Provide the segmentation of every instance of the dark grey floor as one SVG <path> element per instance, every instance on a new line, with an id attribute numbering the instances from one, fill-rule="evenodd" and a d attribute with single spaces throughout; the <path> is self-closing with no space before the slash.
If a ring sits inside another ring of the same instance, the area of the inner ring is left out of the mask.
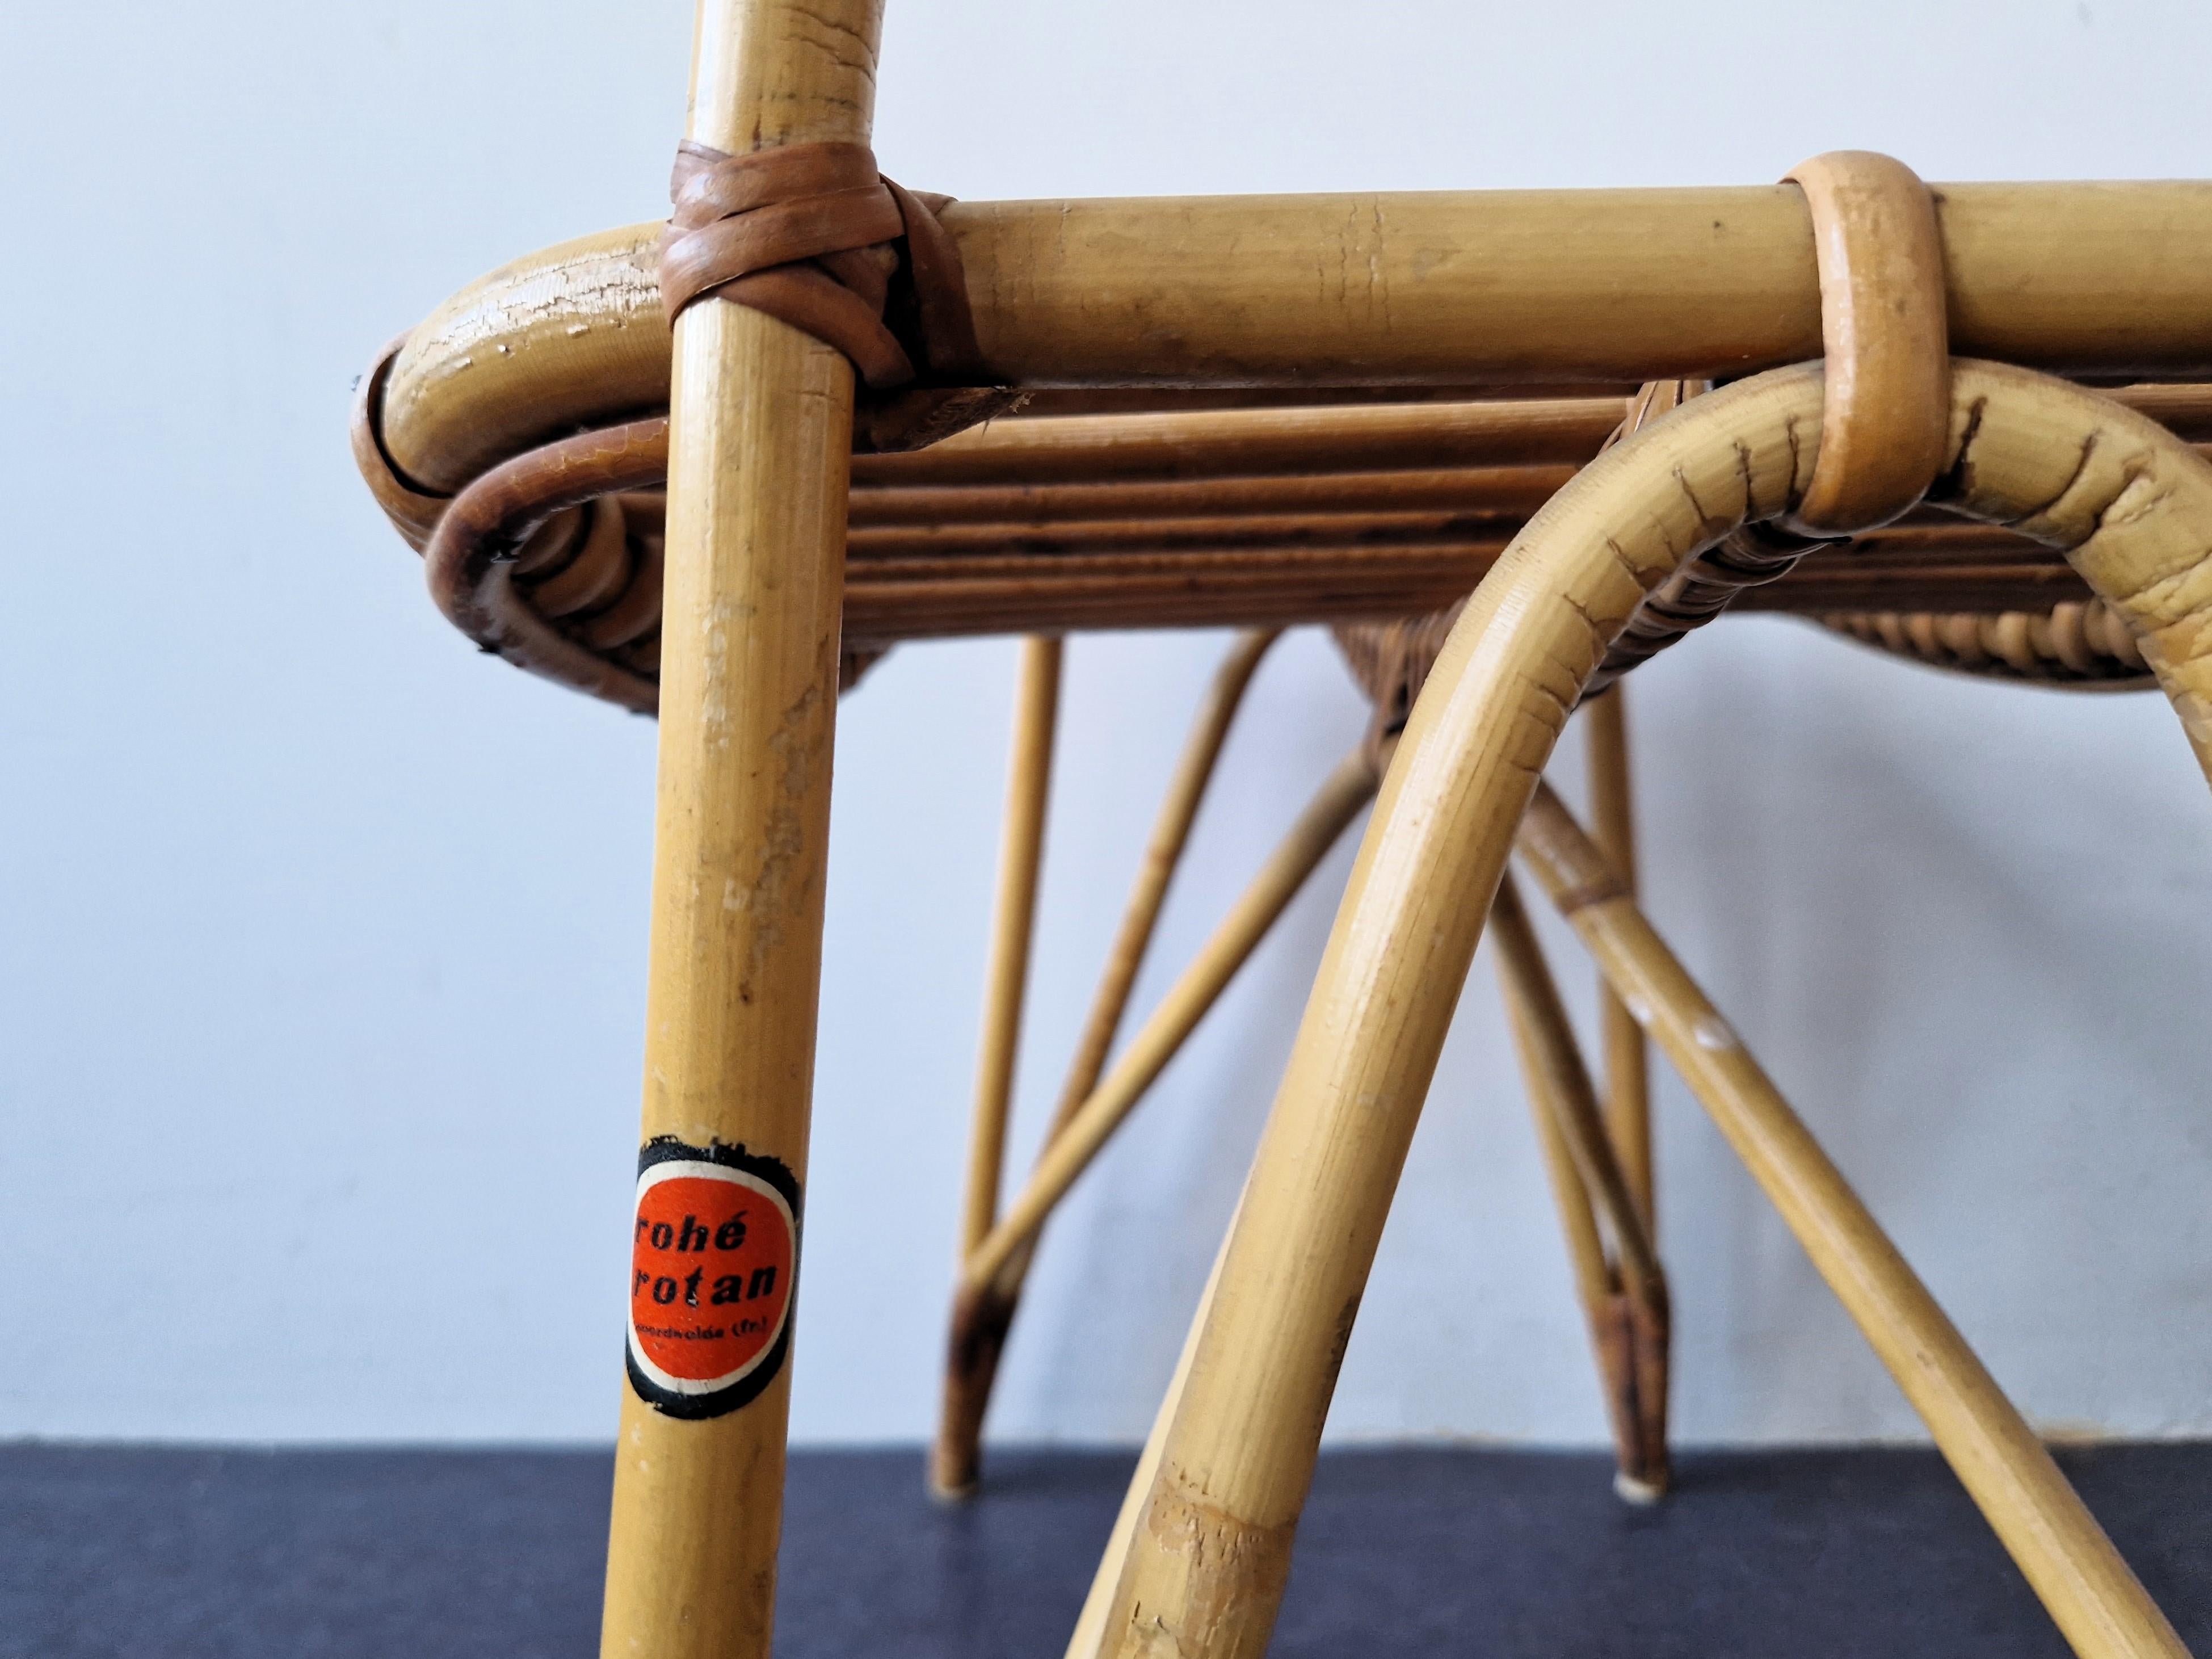
<path id="1" fill-rule="evenodd" d="M 1655 1510 L 1628 1510 L 1610 1495 L 1606 1461 L 1584 1455 L 1425 1449 L 1332 1455 L 1322 1460 L 1273 1652 L 1279 1656 L 2063 1656 L 2029 1594 L 1932 1453 L 1891 1450 L 1710 1455 L 1685 1458 L 1674 1496 Z M 609 1456 L 538 1452 L 246 1452 L 0 1445 L 0 1655 L 8 1659 L 306 1659 L 579 1656 L 594 1654 Z M 787 1659 L 879 1655 L 1057 1659 L 1130 1465 L 1118 1455 L 1001 1455 L 992 1464 L 986 1496 L 963 1510 L 942 1511 L 922 1498 L 918 1452 L 799 1455 L 793 1461 L 777 1650 Z M 2062 1454 L 2068 1473 L 2194 1649 L 2212 1656 L 2212 1444 L 2106 1447 Z"/>

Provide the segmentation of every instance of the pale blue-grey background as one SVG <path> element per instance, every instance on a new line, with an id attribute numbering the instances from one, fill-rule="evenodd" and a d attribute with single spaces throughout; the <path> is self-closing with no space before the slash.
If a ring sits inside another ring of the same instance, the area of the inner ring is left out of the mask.
<path id="1" fill-rule="evenodd" d="M 0 476 L 10 517 L 0 705 L 0 1434 L 304 1440 L 584 1440 L 612 1432 L 640 1038 L 653 728 L 477 658 L 438 617 L 349 464 L 348 386 L 381 342 L 478 272 L 544 243 L 657 214 L 682 113 L 690 16 L 682 2 L 381 0 L 338 8 L 231 3 L 10 8 L 2 15 Z M 1732 621 L 1634 682 L 1651 908 L 2031 1414 L 2064 1432 L 2212 1431 L 2212 1141 L 2204 1084 L 2212 1052 L 2212 802 L 2157 699 L 2069 697 L 1940 679 L 1781 622 Z M 2180 3 L 1342 5 L 1140 0 L 1095 8 L 891 0 L 878 149 L 895 177 L 965 197 L 1764 181 L 1824 148 L 1888 149 L 1934 179 L 2212 173 L 2212 12 Z M 844 707 L 795 1431 L 811 1442 L 921 1437 L 932 1422 L 1012 678 L 1012 647 L 997 641 L 902 649 Z M 1596 1443 L 1601 1417 L 1485 963 L 1473 977 L 1342 1378 L 1334 1432 Z M 1270 1093 L 1346 861 L 1338 855 L 1048 1237 L 993 1425 L 1007 1439 L 1129 1440 L 1147 1421 Z M 1719 1141 L 1671 1080 L 1661 1091 L 1663 1233 L 1679 1309 L 1679 1424 L 1692 1442 L 1910 1435 L 1910 1414 Z M 1220 641 L 1183 634 L 1074 643 L 1016 1157 L 1025 1162 L 1184 721 Z M 1155 996 L 1363 719 L 1330 649 L 1301 637 L 1264 669 L 1201 824 L 1139 1001 Z"/>

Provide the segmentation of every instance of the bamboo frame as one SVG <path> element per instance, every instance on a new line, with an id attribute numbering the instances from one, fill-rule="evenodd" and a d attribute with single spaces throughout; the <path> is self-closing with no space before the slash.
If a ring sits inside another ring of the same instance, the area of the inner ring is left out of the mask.
<path id="1" fill-rule="evenodd" d="M 1220 1279 L 1152 1481 L 1116 1569 L 1101 1652 L 1132 1656 L 1172 1648 L 1189 1659 L 1258 1654 L 1270 1632 L 1334 1377 L 1418 1111 L 1514 834 L 1568 709 L 1643 597 L 1682 562 L 1743 524 L 1790 512 L 1817 459 L 1822 372 L 1811 366 L 1773 372 L 1692 401 L 1602 455 L 1534 521 L 1466 609 L 1414 709 L 1363 846 L 1223 1260 Z M 2212 468 L 2150 422 L 2079 390 L 2015 368 L 1957 362 L 1944 487 L 1958 511 L 2010 522 L 2057 547 L 2136 629 L 2207 775 L 2212 778 Z M 2049 1492 L 1961 1469 L 1989 1506 L 2017 1508 L 2001 1529 L 2064 1635 L 2087 1656 L 2180 1652 L 2123 1567 L 2117 1577 L 2051 1517 Z M 1969 1419 L 1986 1402 L 1958 1401 Z"/>
<path id="2" fill-rule="evenodd" d="M 1595 453 L 1627 410 L 1625 395 L 1581 397 L 1157 410 L 1116 414 L 1046 415 L 997 420 L 957 434 L 922 451 L 854 458 L 854 487 L 889 491 L 936 488 L 1121 486 L 1227 478 L 1294 479 L 1323 475 L 1581 465 Z"/>
<path id="3" fill-rule="evenodd" d="M 1233 641 L 1204 698 L 1170 782 L 1065 1079 L 1048 1139 L 1058 1134 L 1096 1087 L 1158 922 L 1160 912 L 1237 712 L 1260 664 L 1279 635 L 1279 629 L 1249 629 Z"/>
<path id="4" fill-rule="evenodd" d="M 1241 1192 L 1238 1203 L 1216 1252 L 1175 1367 L 1154 1419 L 1065 1652 L 1065 1659 L 1099 1659 L 1106 1643 L 1108 1618 L 1120 1568 L 1143 1516 L 1144 1502 L 1157 1476 L 1165 1443 L 1181 1402 L 1200 1334 L 1211 1316 L 1228 1245 L 1243 1205 Z"/>
<path id="5" fill-rule="evenodd" d="M 1163 802 L 1043 1143 L 1048 1150 L 1088 1097 L 1099 1079 L 1172 878 L 1233 720 L 1259 663 L 1278 636 L 1274 630 L 1250 630 L 1234 641 L 1203 700 Z M 1034 1233 L 986 1287 L 954 1299 L 938 1434 L 930 1455 L 931 1490 L 943 1498 L 958 1498 L 973 1492 L 979 1475 L 981 1427 L 1035 1243 Z M 963 1227 L 962 1256 L 963 1265 L 986 1236 L 996 1207 L 981 1228 Z"/>
<path id="6" fill-rule="evenodd" d="M 965 264 L 987 377 L 1077 407 L 1182 403 L 1157 413 L 999 422 L 918 456 L 851 459 L 852 373 L 830 349 L 748 309 L 709 302 L 665 325 L 645 247 L 659 227 L 630 228 L 532 255 L 454 296 L 369 378 L 357 451 L 457 623 L 506 655 L 631 706 L 664 713 L 642 1136 L 769 1158 L 804 1183 L 840 629 L 854 659 L 895 638 L 1023 629 L 1025 668 L 961 1243 L 967 1356 L 957 1317 L 940 1485 L 968 1468 L 1005 1325 L 1042 1222 L 1376 787 L 1369 762 L 1341 767 L 1118 1064 L 1099 1075 L 1168 878 L 1146 866 L 1039 1167 L 1002 1218 L 997 1209 L 1042 830 L 1062 629 L 1395 617 L 1443 606 L 1480 580 L 1365 843 L 1273 1118 L 1076 1641 L 1087 1652 L 1252 1653 L 1265 1643 L 1330 1388 L 1418 1105 L 1486 909 L 1494 908 L 1515 1029 L 1628 1469 L 1664 1475 L 1665 1288 L 1656 1255 L 1643 1013 L 1800 1231 L 2079 1651 L 2169 1654 L 2179 1645 L 2005 1402 L 1811 1141 L 1634 911 L 1625 733 L 1617 696 L 1591 715 L 1595 844 L 1537 794 L 1538 861 L 1627 998 L 1607 1000 L 1603 1119 L 1518 901 L 1499 878 L 1512 827 L 1564 716 L 1642 592 L 1734 524 L 1801 507 L 1819 422 L 1817 373 L 1780 369 L 1662 420 L 1541 505 L 1619 417 L 1622 384 L 1747 374 L 1820 349 L 1820 295 L 1803 202 L 1770 188 L 955 204 L 944 216 Z M 2106 626 L 2139 642 L 2212 771 L 2212 470 L 2141 418 L 2022 373 L 1961 363 L 1945 490 L 1963 511 L 2067 551 L 2069 567 L 2003 532 L 1907 521 L 1747 595 L 1742 607 L 1848 612 L 2043 608 L 2100 595 Z M 1953 343 L 2086 380 L 2212 373 L 2212 313 L 2192 254 L 2212 236 L 2212 185 L 1943 186 L 1935 226 Z M 769 1651 L 788 1376 L 726 1416 L 671 1416 L 624 1396 L 602 1651 L 667 1658 Z M 728 150 L 868 137 L 881 0 L 702 0 L 689 136 Z M 1357 399 L 1565 385 L 1591 397 L 1359 408 Z M 2212 431 L 2205 389 L 2151 390 L 2136 401 Z M 1213 755 L 1162 814 L 1171 868 Z M 665 552 L 637 496 L 668 481 Z M 1199 410 L 1197 404 L 1330 399 L 1328 409 Z M 578 471 L 534 498 L 528 461 L 556 472 Z M 2112 247 L 2133 251 L 2133 280 L 2111 283 Z"/>
<path id="7" fill-rule="evenodd" d="M 1053 629 L 1070 630 L 1191 627 L 1278 627 L 1304 623 L 1399 619 L 1431 614 L 1460 600 L 1494 567 L 1517 526 L 1504 522 L 1486 534 L 1394 543 L 1321 540 L 1328 526 L 1316 522 L 1304 540 L 1152 550 L 1003 552 L 941 558 L 854 561 L 848 568 L 848 637 L 879 643 Z M 1730 611 L 1820 616 L 1838 611 L 1935 611 L 1982 614 L 2044 610 L 2093 597 L 2078 574 L 2061 558 L 2014 535 L 1948 538 L 1942 527 L 1907 526 L 1808 554 L 1779 580 L 1745 590 Z"/>
<path id="8" fill-rule="evenodd" d="M 662 710 L 641 1141 L 668 1135 L 694 1149 L 742 1146 L 756 1159 L 777 1159 L 804 1192 L 818 987 L 853 397 L 852 368 L 832 349 L 750 308 L 710 301 L 688 309 L 675 325 Z M 787 1364 L 750 1400 L 717 1416 L 672 1417 L 625 1389 L 618 1436 L 601 1649 L 607 1659 L 767 1659 L 770 1646 L 790 1384 Z M 702 0 L 696 40 L 688 137 L 731 152 L 817 140 L 867 141 L 872 107 L 879 0 Z M 800 1242 L 794 1224 L 788 1261 L 796 1277 Z"/>
<path id="9" fill-rule="evenodd" d="M 1357 516 L 1373 525 L 1385 514 L 1474 513 L 1493 518 L 1526 519 L 1572 476 L 1575 462 L 1541 465 L 1328 472 L 1280 476 L 1218 475 L 1177 478 L 941 486 L 912 485 L 854 488 L 850 511 L 853 552 L 876 552 L 896 544 L 862 533 L 881 526 L 902 534 L 906 546 L 937 547 L 943 527 L 1007 526 L 983 545 L 1002 545 L 1006 535 L 1085 541 L 1084 530 L 1131 520 L 1154 527 L 1176 522 L 1286 519 L 1301 524 Z"/>

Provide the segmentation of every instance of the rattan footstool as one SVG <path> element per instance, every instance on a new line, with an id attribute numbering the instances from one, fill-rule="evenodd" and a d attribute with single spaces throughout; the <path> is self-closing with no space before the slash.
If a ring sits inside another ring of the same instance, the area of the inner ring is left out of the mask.
<path id="1" fill-rule="evenodd" d="M 660 786 L 632 1294 L 602 1651 L 658 1658 L 768 1653 L 806 1170 L 831 745 L 838 694 L 900 639 L 1005 632 L 1029 635 L 939 1485 L 968 1486 L 994 1358 L 1043 1218 L 1325 849 L 1371 795 L 1376 805 L 1274 1111 L 1070 1653 L 1254 1655 L 1267 1646 L 1336 1370 L 1437 1054 L 1485 922 L 1495 936 L 1632 1491 L 1664 1483 L 1666 1291 L 1653 1249 L 1638 1033 L 1655 1039 L 1780 1208 L 2078 1652 L 2179 1655 L 2180 1644 L 2021 1419 L 1633 902 L 1618 693 L 1597 696 L 1600 833 L 1587 835 L 1541 781 L 1557 733 L 1583 699 L 1728 605 L 1796 611 L 1888 649 L 1980 672 L 2163 689 L 2212 765 L 2212 469 L 2191 446 L 2212 430 L 2211 188 L 2196 184 L 1923 185 L 1895 161 L 1855 153 L 1817 158 L 1781 185 L 1743 189 L 960 204 L 890 185 L 867 151 L 880 8 L 864 0 L 703 0 L 673 221 L 593 236 L 525 258 L 463 291 L 384 355 L 362 385 L 355 453 L 447 615 L 483 649 L 659 720 Z M 1096 628 L 1244 628 L 1200 718 L 1037 1176 L 1001 1208 L 1004 1128 L 1063 635 Z M 1273 629 L 1333 624 L 1377 708 L 1371 738 L 1336 772 L 1176 993 L 1109 1066 L 1134 966 L 1228 719 Z M 1616 1000 L 1604 1110 L 1504 870 L 1513 848 L 1591 951 Z"/>

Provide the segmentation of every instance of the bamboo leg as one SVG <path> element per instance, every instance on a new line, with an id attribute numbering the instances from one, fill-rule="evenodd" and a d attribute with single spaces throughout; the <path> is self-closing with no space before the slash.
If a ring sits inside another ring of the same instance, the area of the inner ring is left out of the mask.
<path id="1" fill-rule="evenodd" d="M 1041 871 L 1062 665 L 1063 641 L 1057 635 L 1025 639 L 1022 648 L 1007 798 L 991 942 L 961 1237 L 963 1256 L 988 1232 L 997 1213 L 1004 1152 L 1034 929 L 1035 907 Z"/>
<path id="2" fill-rule="evenodd" d="M 1188 738 L 1156 823 L 1124 917 L 1111 949 L 1044 1145 L 1048 1147 L 1096 1085 L 1153 931 L 1167 890 L 1237 709 L 1253 674 L 1279 630 L 1258 629 L 1241 633 L 1219 669 Z M 939 1424 L 929 1467 L 932 1489 L 941 1498 L 957 1498 L 972 1493 L 979 1475 L 981 1425 L 1034 1243 L 981 1293 L 955 1299 Z M 981 1242 L 994 1218 L 1000 1158 L 994 1149 L 988 1171 L 991 1206 L 977 1223 L 976 1186 L 981 1158 L 981 1097 L 979 1091 L 977 1151 L 971 1157 L 969 1198 L 962 1243 L 963 1261 Z M 1002 1096 L 994 1138 L 1002 1146 L 1005 1111 Z"/>
<path id="3" fill-rule="evenodd" d="M 1503 881 L 1492 906 L 1492 927 L 1514 1036 L 1598 1363 L 1619 1458 L 1615 1489 L 1626 1502 L 1649 1504 L 1663 1493 L 1668 1480 L 1664 1417 L 1669 1317 L 1665 1280 L 1598 1112 L 1595 1096 L 1567 1017 L 1510 877 Z M 1608 1261 L 1599 1228 L 1600 1215 L 1613 1241 L 1613 1260 Z"/>
<path id="4" fill-rule="evenodd" d="M 1011 1267 L 1065 1193 L 1127 1117 L 1373 793 L 1377 779 L 1365 751 L 1358 750 L 1338 765 L 1257 875 L 1099 1085 L 1044 1152 L 1030 1182 L 963 1267 L 963 1292 L 981 1294 Z"/>
<path id="5" fill-rule="evenodd" d="M 655 865 L 635 1286 L 659 1287 L 653 1269 L 688 1264 L 653 1249 L 654 1205 L 735 1192 L 748 1214 L 702 1261 L 744 1265 L 756 1322 L 735 1384 L 686 1375 L 690 1361 L 639 1333 L 654 1303 L 633 1300 L 629 1372 L 619 1424 L 601 1651 L 611 1659 L 765 1659 L 769 1651 L 788 1402 L 790 1319 L 811 1107 L 852 412 L 852 369 L 839 353 L 757 311 L 710 300 L 688 308 L 676 326 Z M 868 140 L 879 14 L 878 0 L 702 0 L 687 135 L 732 153 L 792 143 Z M 641 1367 L 666 1360 L 665 1389 Z M 684 1313 L 669 1274 L 669 1319 Z"/>
<path id="6" fill-rule="evenodd" d="M 1102 1073 L 1172 878 L 1234 717 L 1254 673 L 1280 631 L 1268 629 L 1241 632 L 1218 671 L 1186 741 L 1163 801 L 1121 925 L 1112 945 L 1057 1106 L 1050 1133 L 1056 1135 L 1090 1096 Z"/>
<path id="7" fill-rule="evenodd" d="M 960 1237 L 960 1258 L 964 1262 L 990 1231 L 997 1215 L 1042 859 L 1062 660 L 1060 636 L 1034 636 L 1024 643 L 1011 769 Z M 940 1428 L 929 1464 L 930 1489 L 940 1498 L 963 1498 L 975 1488 L 982 1415 L 1005 1336 L 1005 1327 L 963 1326 L 956 1316 L 943 1389 Z"/>
<path id="8" fill-rule="evenodd" d="M 1647 1234 L 1656 1237 L 1656 1211 L 1649 1098 L 1648 1051 L 1644 1032 L 1608 984 L 1600 982 L 1601 1032 L 1604 1062 L 1606 1122 L 1625 1174 L 1644 1221 Z M 1585 704 L 1584 720 L 1593 824 L 1595 840 L 1632 896 L 1638 888 L 1637 856 L 1624 685 L 1618 685 Z"/>
<path id="9" fill-rule="evenodd" d="M 984 1328 L 975 1309 L 1012 1305 L 1013 1295 L 1037 1234 L 1052 1211 L 1172 1058 L 1373 792 L 1376 782 L 1373 762 L 1363 747 L 1340 763 L 1237 902 L 1129 1044 L 1126 1053 L 1046 1148 L 1030 1182 L 965 1263 L 955 1304 L 954 1334 Z M 1188 1368 L 1188 1345 L 1153 1437 L 1159 1442 Z M 1117 1563 L 1133 1520 L 1118 1528 L 1105 1561 Z M 1085 1620 L 1103 1620 L 1102 1590 L 1095 1587 Z M 1088 1637 L 1080 1631 L 1070 1654 L 1097 1645 L 1095 1628 Z M 1194 1343 L 1211 1301 L 1212 1280 L 1190 1338 Z M 1158 1457 L 1150 1450 L 1138 1479 L 1147 1485 Z"/>
<path id="10" fill-rule="evenodd" d="M 1524 857 L 1632 1009 L 1635 1010 L 1778 1210 L 1924 1421 L 1941 1449 L 2077 1653 L 2182 1657 L 2186 1650 L 2033 1433 L 1761 1069 L 1624 891 L 1602 854 L 1548 789 L 1540 785 L 1519 841 Z"/>

